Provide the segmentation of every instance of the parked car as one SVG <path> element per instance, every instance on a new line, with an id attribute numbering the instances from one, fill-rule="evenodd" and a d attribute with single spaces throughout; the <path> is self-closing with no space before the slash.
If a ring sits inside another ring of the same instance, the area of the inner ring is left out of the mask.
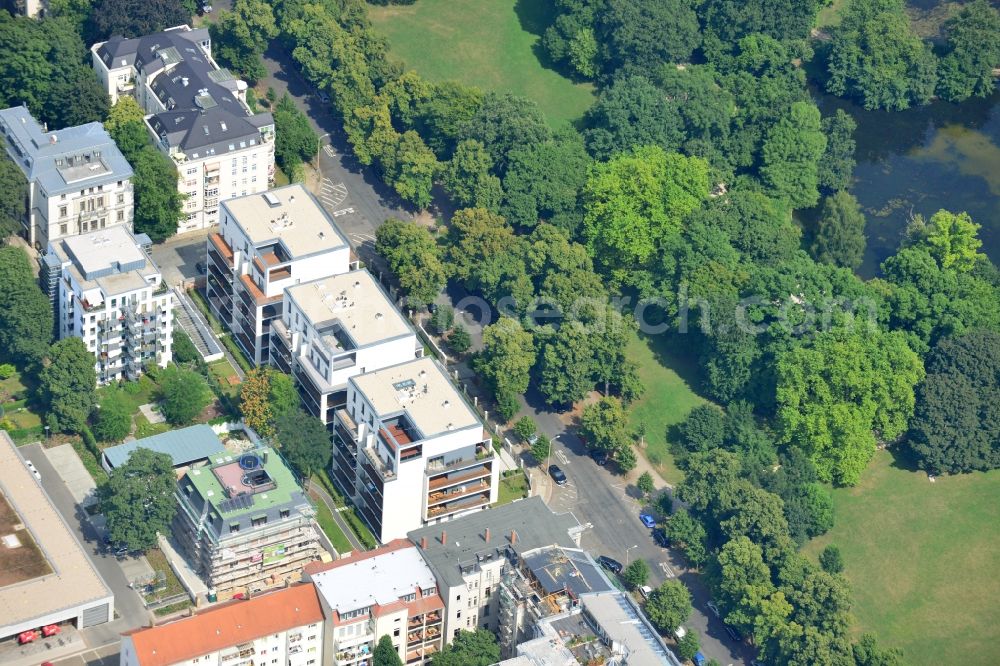
<path id="1" fill-rule="evenodd" d="M 213 12 L 213 6 L 207 3 L 202 5 L 202 13 L 205 14 L 209 14 Z"/>
<path id="2" fill-rule="evenodd" d="M 686 629 L 682 626 L 678 626 L 673 632 L 673 634 L 676 640 L 681 640 L 687 633 Z"/>
<path id="3" fill-rule="evenodd" d="M 597 558 L 599 564 L 613 573 L 620 574 L 624 568 L 622 564 L 616 560 L 607 556 L 602 555 Z"/>
<path id="4" fill-rule="evenodd" d="M 724 625 L 724 626 L 727 633 L 732 640 L 740 644 L 743 640 L 743 636 L 733 627 L 727 624 Z"/>
<path id="5" fill-rule="evenodd" d="M 595 448 L 590 450 L 590 455 L 597 465 L 604 466 L 608 462 L 609 456 L 607 449 Z"/>
<path id="6" fill-rule="evenodd" d="M 644 526 L 651 529 L 656 526 L 656 521 L 655 517 L 651 514 L 647 513 L 640 513 L 639 517 Z"/>
<path id="7" fill-rule="evenodd" d="M 317 94 L 318 99 L 323 103 L 326 104 L 330 102 L 330 98 L 328 94 L 324 91 L 318 91 Z"/>
<path id="8" fill-rule="evenodd" d="M 527 442 L 529 446 L 534 446 L 538 442 L 539 438 L 539 432 L 534 432 L 527 438 Z"/>
<path id="9" fill-rule="evenodd" d="M 39 472 L 33 464 L 31 460 L 25 460 L 25 464 L 27 468 L 36 479 L 37 481 L 41 481 L 41 477 Z"/>
<path id="10" fill-rule="evenodd" d="M 720 611 L 715 603 L 709 600 L 706 605 L 718 619 L 721 617 Z"/>
<path id="11" fill-rule="evenodd" d="M 642 585 L 639 589 L 640 593 L 644 600 L 648 600 L 653 592 L 653 588 L 648 585 Z"/>
<path id="12" fill-rule="evenodd" d="M 652 533 L 655 543 L 663 548 L 668 548 L 670 545 L 670 541 L 668 536 L 663 528 L 657 528 L 659 529 L 654 529 Z"/>
<path id="13" fill-rule="evenodd" d="M 696 666 L 704 666 L 706 663 L 706 657 L 699 651 L 693 656 L 693 661 Z"/>
<path id="14" fill-rule="evenodd" d="M 560 469 L 558 465 L 553 464 L 549 466 L 548 471 L 550 475 L 557 485 L 563 485 L 567 483 L 567 477 L 565 473 Z"/>

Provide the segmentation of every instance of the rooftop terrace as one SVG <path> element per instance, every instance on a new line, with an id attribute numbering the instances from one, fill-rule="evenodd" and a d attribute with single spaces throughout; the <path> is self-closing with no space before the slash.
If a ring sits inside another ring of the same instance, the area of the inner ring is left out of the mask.
<path id="1" fill-rule="evenodd" d="M 211 456 L 209 466 L 190 470 L 186 475 L 198 493 L 210 503 L 227 519 L 253 512 L 258 512 L 283 505 L 293 501 L 296 494 L 301 494 L 301 489 L 294 476 L 279 455 L 269 448 L 264 447 L 251 452 L 235 455 L 228 452 Z"/>

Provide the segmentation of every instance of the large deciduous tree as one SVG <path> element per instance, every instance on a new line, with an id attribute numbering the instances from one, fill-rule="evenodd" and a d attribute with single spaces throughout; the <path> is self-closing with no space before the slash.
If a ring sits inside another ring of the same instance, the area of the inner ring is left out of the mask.
<path id="1" fill-rule="evenodd" d="M 275 434 L 275 425 L 278 418 L 290 412 L 295 412 L 299 405 L 300 399 L 291 376 L 270 367 L 258 367 L 250 371 L 240 387 L 240 411 L 246 423 L 262 436 L 269 437 Z"/>
<path id="2" fill-rule="evenodd" d="M 970 332 L 955 338 L 944 338 L 933 348 L 926 361 L 927 376 L 917 389 L 915 413 L 911 423 L 909 443 L 925 468 L 935 472 L 961 473 L 1000 467 L 1000 332 L 980 330 Z"/>
<path id="3" fill-rule="evenodd" d="M 597 13 L 599 37 L 604 47 L 602 57 L 608 72 L 627 66 L 640 71 L 650 72 L 667 63 L 686 63 L 701 41 L 697 17 L 692 0 L 607 0 L 605 7 Z"/>
<path id="4" fill-rule="evenodd" d="M 181 0 L 99 0 L 91 13 L 88 28 L 88 42 L 103 41 L 114 35 L 121 35 L 130 38 L 136 38 L 155 33 L 173 26 L 190 23 L 191 13 Z"/>
<path id="5" fill-rule="evenodd" d="M 426 227 L 391 219 L 377 229 L 376 236 L 376 251 L 385 258 L 412 306 L 422 307 L 432 302 L 444 287 L 447 275 L 442 259 L 442 251 L 434 238 Z"/>
<path id="6" fill-rule="evenodd" d="M 850 187 L 855 166 L 855 157 L 856 143 L 853 136 L 857 126 L 852 116 L 842 109 L 837 109 L 835 113 L 822 119 L 821 128 L 827 139 L 826 149 L 818 164 L 818 180 L 820 187 L 827 191 L 845 190 Z"/>
<path id="7" fill-rule="evenodd" d="M 690 593 L 685 585 L 677 580 L 669 580 L 653 591 L 644 609 L 650 620 L 662 633 L 672 633 L 686 621 L 690 615 L 692 609 Z"/>
<path id="8" fill-rule="evenodd" d="M 785 201 L 793 208 L 801 208 L 814 205 L 818 199 L 819 171 L 819 162 L 826 148 L 827 140 L 821 129 L 820 112 L 812 102 L 796 102 L 792 106 L 789 114 L 772 127 L 766 136 L 762 151 L 763 163 L 761 170 L 762 177 L 778 199 Z"/>
<path id="9" fill-rule="evenodd" d="M 614 456 L 624 449 L 631 447 L 632 437 L 628 423 L 628 415 L 619 399 L 612 397 L 606 397 L 593 404 L 587 406 L 584 410 L 581 417 L 581 433 L 586 439 L 587 445 L 592 449 L 603 450 Z"/>
<path id="10" fill-rule="evenodd" d="M 820 478 L 854 486 L 874 453 L 877 441 L 892 442 L 904 433 L 914 407 L 914 387 L 924 376 L 921 360 L 910 348 L 901 332 L 886 333 L 871 326 L 859 324 L 817 333 L 811 340 L 780 355 L 776 362 L 778 421 L 783 441 L 804 450 L 815 464 Z"/>
<path id="11" fill-rule="evenodd" d="M 0 359 L 12 362 L 22 368 L 39 361 L 48 352 L 53 333 L 53 313 L 51 303 L 37 285 L 27 254 L 20 247 L 0 247 Z"/>
<path id="12" fill-rule="evenodd" d="M 586 326 L 576 321 L 564 321 L 555 332 L 544 341 L 541 347 L 537 369 L 538 387 L 550 405 L 570 405 L 584 398 L 594 386 L 594 349 L 592 335 Z"/>
<path id="13" fill-rule="evenodd" d="M 491 631 L 478 629 L 474 631 L 460 630 L 454 638 L 452 642 L 434 656 L 434 666 L 489 666 L 500 661 L 500 649 L 495 635 Z"/>
<path id="14" fill-rule="evenodd" d="M 551 139 L 551 131 L 542 113 L 534 101 L 507 93 L 497 93 L 492 91 L 485 94 L 479 107 L 464 128 L 467 138 L 479 141 L 490 154 L 498 174 L 502 176 L 505 172 L 509 155 L 513 150 L 526 148 Z"/>
<path id="15" fill-rule="evenodd" d="M 21 221 L 26 212 L 27 190 L 27 182 L 23 174 L 16 164 L 5 155 L 0 157 L 0 239 L 15 234 L 22 228 Z"/>
<path id="16" fill-rule="evenodd" d="M 557 133 L 553 140 L 532 145 L 511 151 L 504 181 L 505 199 L 501 210 L 510 222 L 520 227 L 531 227 L 543 221 L 561 229 L 569 236 L 575 236 L 583 217 L 580 194 L 586 179 L 590 161 L 578 132 L 566 130 Z"/>
<path id="17" fill-rule="evenodd" d="M 987 97 L 997 90 L 993 70 L 1000 65 L 1000 12 L 985 0 L 976 0 L 966 5 L 945 24 L 947 39 L 946 53 L 940 62 L 938 70 L 939 75 L 938 92 L 943 98 L 953 102 L 961 102 L 972 96 Z"/>
<path id="18" fill-rule="evenodd" d="M 174 366 L 160 372 L 160 385 L 159 392 L 161 400 L 161 409 L 167 421 L 173 425 L 178 426 L 190 424 L 210 402 L 212 394 L 204 378 L 196 372 Z"/>
<path id="19" fill-rule="evenodd" d="M 862 103 L 866 109 L 900 110 L 927 103 L 934 93 L 936 82 L 936 60 L 929 47 L 913 32 L 906 14 L 903 0 L 851 0 L 843 14 L 841 24 L 834 29 L 827 62 L 828 78 L 826 84 L 827 91 L 835 95 L 852 97 Z"/>
<path id="20" fill-rule="evenodd" d="M 846 191 L 842 190 L 824 198 L 818 214 L 812 236 L 810 251 L 813 257 L 820 261 L 851 269 L 857 269 L 862 262 L 866 245 L 865 226 L 866 220 L 855 197 Z"/>
<path id="21" fill-rule="evenodd" d="M 98 409 L 94 417 L 93 433 L 98 440 L 104 442 L 119 442 L 129 435 L 132 425 L 132 413 L 129 401 L 121 391 L 116 389 L 109 389 L 101 398 L 97 404 Z"/>
<path id="22" fill-rule="evenodd" d="M 387 634 L 380 637 L 372 656 L 372 660 L 373 666 L 403 666 L 403 663 L 399 656 L 396 648 L 392 642 L 392 638 Z"/>
<path id="23" fill-rule="evenodd" d="M 43 402 L 47 407 L 46 422 L 55 431 L 78 433 L 84 428 L 96 401 L 94 390 L 96 385 L 95 357 L 88 349 L 81 338 L 69 337 L 54 343 L 43 363 L 39 376 L 39 392 Z"/>
<path id="24" fill-rule="evenodd" d="M 513 405 L 516 413 L 516 398 L 527 391 L 530 379 L 530 372 L 536 361 L 536 352 L 532 334 L 524 329 L 518 319 L 510 317 L 501 317 L 497 322 L 484 328 L 482 336 L 483 350 L 474 360 L 474 366 L 490 386 L 500 405 Z M 510 418 L 514 413 L 504 413 L 505 418 Z"/>
<path id="25" fill-rule="evenodd" d="M 319 148 L 319 140 L 307 117 L 286 93 L 276 104 L 273 113 L 275 125 L 275 159 L 290 178 L 294 178 L 298 175 L 302 164 L 313 159 Z"/>
<path id="26" fill-rule="evenodd" d="M 132 452 L 125 464 L 113 470 L 107 482 L 98 487 L 101 511 L 107 519 L 108 534 L 113 544 L 126 546 L 130 551 L 144 551 L 157 545 L 157 532 L 168 534 L 177 506 L 174 495 L 176 480 L 170 456 L 139 447 Z"/>
<path id="27" fill-rule="evenodd" d="M 321 471 L 329 465 L 332 451 L 330 434 L 321 420 L 299 409 L 287 410 L 276 417 L 274 427 L 276 440 L 282 453 L 304 478 L 310 477 L 313 473 Z"/>
<path id="28" fill-rule="evenodd" d="M 261 57 L 271 39 L 277 36 L 278 31 L 271 5 L 263 0 L 236 0 L 232 6 L 232 10 L 221 12 L 216 22 L 210 24 L 213 41 L 213 55 L 223 64 L 229 67 L 241 77 L 253 83 L 267 75 Z M 281 132 L 279 129 L 276 135 L 280 141 Z"/>
<path id="29" fill-rule="evenodd" d="M 585 210 L 584 229 L 589 249 L 597 264 L 610 274 L 614 283 L 640 286 L 649 279 L 645 274 L 663 246 L 666 239 L 679 231 L 683 217 L 699 207 L 709 193 L 708 164 L 703 160 L 666 152 L 657 146 L 647 146 L 613 158 L 608 162 L 594 165 L 584 191 Z"/>
<path id="30" fill-rule="evenodd" d="M 176 167 L 168 157 L 149 144 L 140 150 L 132 164 L 134 171 L 135 214 L 134 219 L 136 232 L 145 232 L 155 241 L 162 241 L 176 232 L 178 222 L 182 215 L 182 208 L 185 197 L 177 189 L 178 175 Z"/>
<path id="31" fill-rule="evenodd" d="M 492 159 L 482 144 L 474 140 L 467 140 L 459 143 L 452 158 L 444 169 L 442 183 L 457 205 L 464 207 L 482 208 L 498 213 L 504 193 L 499 179 L 491 173 Z"/>
<path id="32" fill-rule="evenodd" d="M 527 250 L 525 240 L 515 234 L 513 228 L 500 216 L 483 209 L 476 208 L 457 211 L 450 221 L 450 246 L 448 256 L 449 264 L 455 278 L 459 280 L 469 289 L 480 293 L 494 306 L 499 306 L 501 300 L 513 300 L 501 311 L 523 311 L 531 300 L 533 293 L 533 286 L 528 276 L 525 262 Z"/>

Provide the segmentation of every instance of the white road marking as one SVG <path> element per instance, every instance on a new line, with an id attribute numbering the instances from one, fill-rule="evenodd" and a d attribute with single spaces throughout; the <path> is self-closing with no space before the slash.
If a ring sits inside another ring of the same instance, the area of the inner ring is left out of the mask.
<path id="1" fill-rule="evenodd" d="M 323 147 L 324 152 L 329 156 L 331 157 L 335 157 L 336 153 L 329 144 L 328 144 Z"/>
<path id="2" fill-rule="evenodd" d="M 568 457 L 561 451 L 556 451 L 556 456 L 562 464 L 566 464 L 566 465 L 570 464 Z"/>
<path id="3" fill-rule="evenodd" d="M 659 566 L 664 573 L 668 578 L 675 578 L 676 576 L 672 569 L 667 562 L 660 562 Z"/>
<path id="4" fill-rule="evenodd" d="M 355 212 L 353 208 L 351 207 L 332 212 L 334 217 L 337 217 Z"/>

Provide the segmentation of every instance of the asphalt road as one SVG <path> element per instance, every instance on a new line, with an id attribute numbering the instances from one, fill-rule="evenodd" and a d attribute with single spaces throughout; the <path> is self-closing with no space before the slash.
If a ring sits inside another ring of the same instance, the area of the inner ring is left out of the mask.
<path id="1" fill-rule="evenodd" d="M 128 587 L 128 582 L 117 561 L 113 556 L 102 554 L 101 541 L 97 533 L 87 520 L 82 509 L 77 506 L 67 487 L 49 461 L 39 443 L 23 446 L 21 452 L 24 457 L 32 460 L 41 475 L 41 484 L 80 543 L 91 562 L 114 594 L 116 620 L 80 631 L 89 649 L 95 650 L 120 641 L 120 633 L 144 625 L 150 617 L 136 592 Z M 107 657 L 106 650 L 101 650 L 101 656 Z"/>
<path id="2" fill-rule="evenodd" d="M 572 428 L 567 429 L 557 414 L 538 408 L 539 398 L 525 404 L 540 431 L 555 438 L 550 459 L 550 464 L 558 464 L 568 477 L 567 485 L 554 487 L 549 505 L 556 512 L 571 511 L 580 522 L 591 525 L 583 534 L 581 546 L 595 555 L 607 555 L 626 565 L 637 558 L 644 558 L 651 567 L 650 585 L 655 587 L 669 578 L 678 577 L 688 588 L 692 594 L 693 613 L 684 626 L 697 631 L 701 639 L 702 653 L 724 665 L 750 662 L 756 652 L 747 645 L 736 645 L 725 632 L 723 624 L 707 607 L 710 594 L 698 575 L 686 571 L 683 559 L 677 552 L 659 547 L 652 539 L 651 531 L 638 520 L 639 513 L 652 507 L 637 499 L 640 495 L 634 485 L 626 484 L 623 477 L 597 465 L 587 454 L 586 446 Z"/>

